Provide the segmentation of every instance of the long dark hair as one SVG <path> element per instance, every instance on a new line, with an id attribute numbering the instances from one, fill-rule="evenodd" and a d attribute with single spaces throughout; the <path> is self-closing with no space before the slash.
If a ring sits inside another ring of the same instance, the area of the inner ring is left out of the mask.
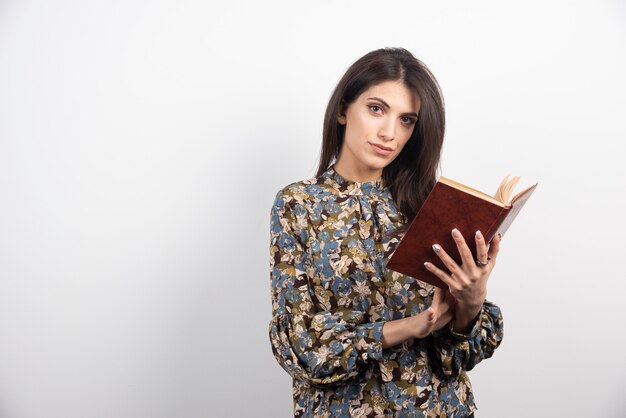
<path id="1" fill-rule="evenodd" d="M 370 86 L 387 81 L 401 80 L 420 100 L 421 104 L 416 125 L 410 138 L 399 155 L 387 166 L 383 169 L 383 181 L 389 188 L 398 209 L 405 218 L 404 230 L 416 214 L 436 182 L 436 173 L 440 160 L 445 128 L 445 116 L 443 95 L 435 78 L 427 67 L 404 48 L 382 48 L 366 54 L 351 65 L 338 83 L 329 101 L 325 114 L 323 130 L 323 141 L 318 170 L 316 176 L 322 175 L 339 156 L 344 138 L 345 126 L 338 123 L 337 117 Z"/>

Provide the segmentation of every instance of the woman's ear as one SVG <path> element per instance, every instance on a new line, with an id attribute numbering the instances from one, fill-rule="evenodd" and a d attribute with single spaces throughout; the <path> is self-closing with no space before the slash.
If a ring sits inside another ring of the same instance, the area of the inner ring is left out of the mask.
<path id="1" fill-rule="evenodd" d="M 340 107 L 339 113 L 337 117 L 337 122 L 342 125 L 345 125 L 346 123 L 346 114 L 345 116 L 346 107 L 344 101 L 342 100 Z"/>

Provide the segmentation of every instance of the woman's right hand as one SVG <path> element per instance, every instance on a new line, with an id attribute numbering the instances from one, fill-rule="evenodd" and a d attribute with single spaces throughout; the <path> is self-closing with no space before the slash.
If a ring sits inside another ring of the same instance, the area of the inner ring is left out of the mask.
<path id="1" fill-rule="evenodd" d="M 414 338 L 425 338 L 433 331 L 440 329 L 453 319 L 454 315 L 454 299 L 448 291 L 436 287 L 434 293 L 433 300 L 431 306 L 426 310 L 417 315 L 413 316 L 413 323 L 411 324 Z"/>
<path id="2" fill-rule="evenodd" d="M 431 307 L 435 312 L 436 321 L 434 326 L 431 330 L 431 332 L 440 329 L 447 324 L 454 318 L 456 302 L 454 298 L 449 291 L 436 287 L 435 288 L 433 300 Z"/>
<path id="3" fill-rule="evenodd" d="M 446 325 L 454 316 L 454 299 L 449 292 L 436 288 L 431 306 L 426 310 L 416 315 L 385 322 L 382 329 L 382 349 L 390 347 L 403 342 L 410 338 L 426 338 L 431 332 L 439 329 Z"/>

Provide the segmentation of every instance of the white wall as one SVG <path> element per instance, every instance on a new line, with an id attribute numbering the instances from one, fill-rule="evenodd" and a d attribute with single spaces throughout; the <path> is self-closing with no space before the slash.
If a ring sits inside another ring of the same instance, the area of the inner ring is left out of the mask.
<path id="1" fill-rule="evenodd" d="M 489 298 L 501 305 L 505 318 L 505 339 L 493 358 L 471 371 L 480 417 L 616 417 L 625 415 L 624 249 L 626 62 L 626 7 L 623 1 L 426 2 L 336 1 L 299 2 L 111 1 L 99 2 L 5 0 L 0 3 L 0 416 L 11 418 L 64 418 L 285 417 L 291 414 L 291 380 L 272 357 L 266 330 L 271 316 L 268 258 L 270 206 L 279 187 L 314 175 L 320 144 L 323 112 L 332 88 L 349 65 L 364 53 L 383 46 L 404 46 L 427 64 L 439 80 L 446 99 L 448 121 L 442 173 L 491 193 L 507 172 L 522 176 L 520 187 L 539 181 L 539 187 L 503 240 L 498 265 L 491 277 Z"/>

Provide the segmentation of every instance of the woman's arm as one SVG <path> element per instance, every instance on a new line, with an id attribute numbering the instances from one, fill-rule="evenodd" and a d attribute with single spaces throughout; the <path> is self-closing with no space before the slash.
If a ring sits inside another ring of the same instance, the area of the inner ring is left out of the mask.
<path id="1" fill-rule="evenodd" d="M 428 309 L 416 315 L 396 320 L 386 322 L 383 328 L 383 349 L 401 343 L 410 338 L 417 338 L 421 339 L 425 338 L 432 332 L 440 329 L 449 323 L 454 316 L 453 305 L 453 299 L 446 293 L 440 289 L 436 288 L 433 297 L 431 305 Z"/>
<path id="2" fill-rule="evenodd" d="M 411 338 L 423 338 L 428 335 L 429 325 L 430 323 L 434 323 L 434 313 L 431 311 L 424 311 L 418 315 L 385 322 L 382 331 L 382 347 L 383 349 L 400 344 Z"/>
<path id="3" fill-rule="evenodd" d="M 383 349 L 400 344 L 411 338 L 422 338 L 419 332 L 420 324 L 415 322 L 420 318 L 414 316 L 385 322 L 382 331 L 382 347 Z M 430 318 L 420 321 L 425 324 Z"/>
<path id="4" fill-rule="evenodd" d="M 382 360 L 382 330 L 384 323 L 364 323 L 365 312 L 351 310 L 317 311 L 314 302 L 315 294 L 310 285 L 307 273 L 310 264 L 305 250 L 296 231 L 297 218 L 293 206 L 293 197 L 281 189 L 277 194 L 271 210 L 270 231 L 270 270 L 272 305 L 272 316 L 269 326 L 269 336 L 273 353 L 277 361 L 293 378 L 301 380 L 312 386 L 326 386 L 340 383 L 357 375 L 361 364 Z"/>
<path id="5" fill-rule="evenodd" d="M 488 247 L 480 231 L 476 231 L 475 236 L 478 260 L 490 260 L 489 264 L 478 266 L 462 235 L 455 229 L 452 234 L 462 259 L 462 264 L 458 265 L 441 246 L 432 246 L 450 273 L 444 271 L 429 263 L 425 263 L 427 268 L 448 285 L 449 291 L 456 301 L 455 319 L 446 327 L 439 332 L 433 333 L 434 346 L 445 375 L 456 375 L 462 370 L 470 370 L 483 359 L 490 358 L 503 339 L 503 320 L 499 307 L 485 299 L 487 291 L 487 281 L 494 267 L 500 246 L 501 236 L 496 236 Z"/>
<path id="6" fill-rule="evenodd" d="M 270 269 L 272 304 L 272 318 L 268 328 L 274 356 L 280 365 L 293 377 L 317 386 L 322 386 L 340 383 L 357 375 L 360 365 L 383 360 L 382 350 L 411 338 L 422 338 L 427 336 L 438 317 L 433 310 L 411 317 L 385 322 L 364 323 L 366 312 L 354 310 L 317 311 L 314 302 L 315 295 L 309 283 L 307 254 L 294 227 L 297 223 L 295 212 L 291 206 L 292 199 L 281 190 L 277 195 L 271 210 L 270 247 Z"/>
<path id="7" fill-rule="evenodd" d="M 501 312 L 499 307 L 493 303 L 485 300 L 476 320 L 469 332 L 459 332 L 455 330 L 454 321 L 450 322 L 447 326 L 433 333 L 433 347 L 436 354 L 435 359 L 444 375 L 457 375 L 463 370 L 467 371 L 471 370 L 484 359 L 490 358 L 503 339 L 503 321 Z"/>

